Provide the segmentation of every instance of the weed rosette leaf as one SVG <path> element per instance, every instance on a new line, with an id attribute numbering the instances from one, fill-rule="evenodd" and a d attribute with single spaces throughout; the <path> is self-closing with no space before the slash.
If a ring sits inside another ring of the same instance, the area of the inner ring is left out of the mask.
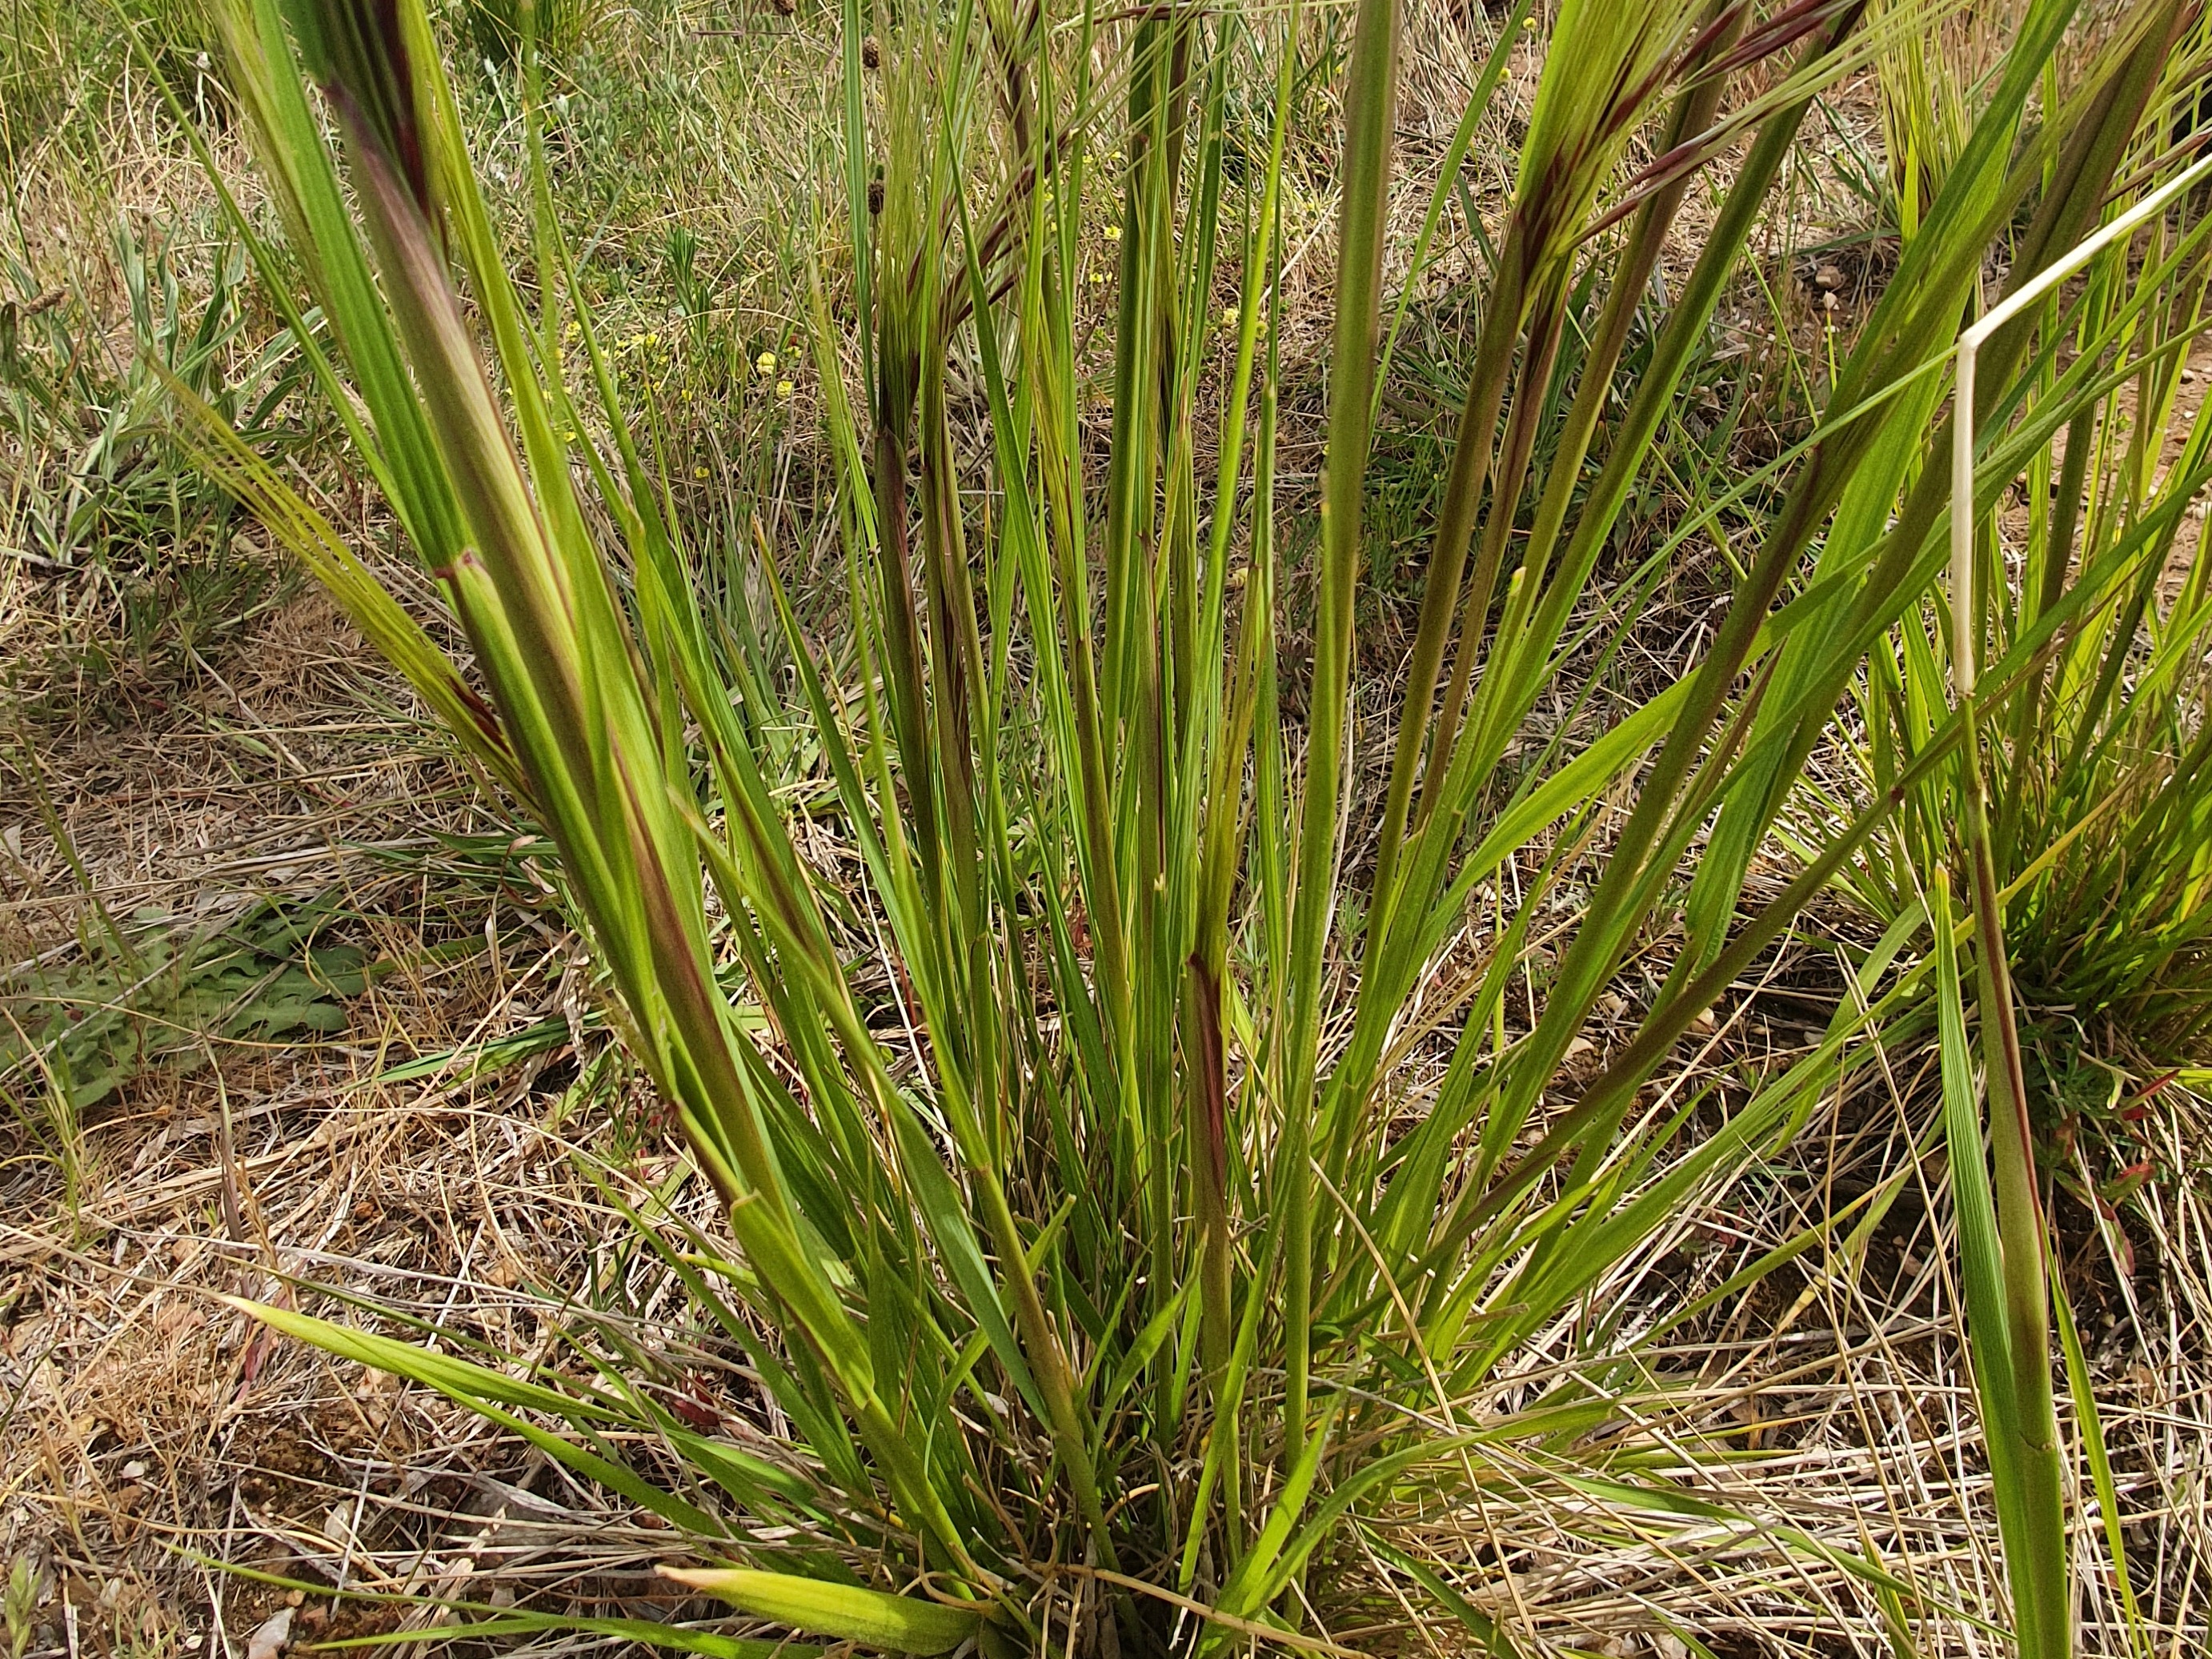
<path id="1" fill-rule="evenodd" d="M 29 968 L 0 987 L 0 1082 L 27 1097 L 45 1090 L 59 1091 L 73 1113 L 100 1106 L 147 1069 L 159 1066 L 189 1073 L 207 1065 L 226 1048 L 278 1046 L 285 1040 L 343 1030 L 348 1021 L 344 1001 L 366 988 L 371 968 L 361 946 L 322 939 L 319 933 L 336 912 L 331 902 L 299 903 L 263 897 L 231 917 L 180 927 L 161 912 L 143 913 L 68 966 Z"/>

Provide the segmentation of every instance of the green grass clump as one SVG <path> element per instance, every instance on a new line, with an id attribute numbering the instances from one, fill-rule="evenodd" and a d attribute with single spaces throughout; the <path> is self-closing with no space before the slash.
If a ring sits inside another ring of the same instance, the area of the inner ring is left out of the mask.
<path id="1" fill-rule="evenodd" d="M 492 70 L 512 67 L 520 58 L 527 40 L 535 48 L 555 55 L 572 52 L 586 39 L 595 20 L 593 0 L 461 0 L 460 9 L 465 34 L 479 61 Z"/>
<path id="2" fill-rule="evenodd" d="M 14 257 L 0 256 L 10 285 L 30 298 L 0 302 L 0 545 L 31 580 L 79 583 L 79 611 L 105 612 L 112 626 L 62 629 L 46 639 L 30 639 L 6 676 L 28 715 L 81 713 L 84 698 L 128 680 L 191 675 L 202 651 L 291 591 L 287 571 L 237 542 L 244 520 L 232 493 L 191 459 L 176 441 L 177 396 L 219 411 L 261 453 L 278 456 L 300 441 L 285 407 L 307 376 L 287 331 L 247 349 L 244 257 L 234 243 L 214 250 L 204 298 L 187 299 L 179 250 L 137 234 L 126 216 L 114 222 L 109 237 L 126 326 L 121 343 L 108 335 L 91 306 L 65 288 L 40 293 L 33 270 Z"/>
<path id="3" fill-rule="evenodd" d="M 2206 319 L 2203 234 L 2183 200 L 2039 302 L 2027 381 L 1988 408 L 2017 488 L 1982 507 L 1966 567 L 1974 578 L 1966 635 L 1982 662 L 2011 665 L 2014 690 L 1991 710 L 1984 762 L 1993 877 L 2002 892 L 2013 978 L 2043 1043 L 2169 1065 L 2197 1061 L 2212 1026 L 2212 885 L 2204 833 L 2212 804 L 2212 732 L 2205 725 L 2212 563 L 2193 502 L 2212 476 L 2212 421 L 2182 406 Z M 1864 742 L 1855 755 L 1876 787 L 1887 787 L 1932 728 L 1960 661 L 1956 617 L 1934 595 L 1879 646 L 1854 696 Z M 1965 779 L 1937 775 L 1915 793 L 1845 884 L 1872 911 L 1892 919 L 1919 901 L 1923 872 L 1956 858 Z M 2123 172 L 2147 195 L 2180 111 L 2193 111 L 2208 46 L 2195 28 L 2175 43 L 2150 35 L 2133 46 L 2148 74 L 2154 52 L 2166 52 L 2148 119 L 2130 145 Z M 2048 1126 L 2071 1114 L 2065 1063 L 2045 1055 L 2038 1112 Z"/>
<path id="4" fill-rule="evenodd" d="M 1555 712 L 1582 708 L 1636 622 L 1583 603 L 1814 100 L 1879 52 L 1910 46 L 1925 19 L 1691 0 L 1567 1 L 1553 27 L 1488 264 L 1402 696 L 1381 736 L 1352 719 L 1402 20 L 1394 0 L 1360 0 L 1345 58 L 1312 644 L 1285 647 L 1278 462 L 1283 189 L 1304 22 L 1172 8 L 1106 22 L 1013 0 L 870 16 L 850 0 L 836 88 L 844 132 L 811 277 L 812 374 L 845 561 L 845 637 L 826 649 L 803 627 L 769 544 L 744 580 L 702 580 L 650 404 L 600 337 L 556 207 L 534 55 L 520 70 L 527 287 L 513 274 L 421 5 L 229 0 L 220 9 L 234 87 L 331 349 L 305 328 L 290 272 L 246 226 L 271 295 L 465 636 L 467 673 L 403 610 L 313 507 L 212 411 L 196 416 L 210 464 L 305 562 L 555 844 L 629 1046 L 721 1201 L 726 1235 L 627 1207 L 687 1295 L 774 1403 L 775 1436 L 724 1435 L 638 1384 L 620 1355 L 585 1380 L 258 1308 L 264 1319 L 336 1353 L 401 1371 L 526 1436 L 671 1528 L 679 1579 L 781 1629 L 896 1650 L 1165 1652 L 1328 1628 L 1384 1581 L 1509 1650 L 1509 1612 L 1472 1563 L 1418 1560 L 1385 1516 L 1512 1494 L 1597 1535 L 1632 1511 L 1678 1514 L 1698 1436 L 1644 1362 L 1698 1309 L 1649 1306 L 1620 1290 L 1662 1248 L 1674 1217 L 1725 1188 L 1867 1056 L 1844 1015 L 1812 1056 L 1728 1110 L 1645 1086 L 1709 1005 L 1972 744 L 1972 705 L 1934 708 L 1912 750 L 1768 896 L 1747 895 L 1769 834 L 1870 651 L 1919 616 L 1942 568 L 1947 453 L 1928 427 L 1992 248 L 2032 272 L 2099 222 L 2160 82 L 2181 7 L 2146 0 L 2069 89 L 2049 84 L 2075 8 L 2030 5 L 1808 441 L 1723 501 L 1773 489 L 1709 643 L 1680 682 L 1626 709 L 1600 736 Z M 2102 383 L 2087 369 L 2042 380 L 2048 331 L 2001 335 L 1981 361 L 1992 432 L 2034 397 L 1983 481 L 1993 491 L 2026 435 L 2094 410 Z M 1577 1077 L 1569 1064 L 1632 954 L 1677 942 L 1664 981 L 1639 996 L 1634 1034 Z M 1519 1029 L 1506 1017 L 1537 916 L 1575 916 Z M 1715 192 L 1711 219 L 1657 318 L 1644 309 L 1693 190 Z M 1242 64 L 1271 76 L 1265 163 L 1229 96 Z M 1850 1569 L 1893 1614 L 1917 1593 L 1872 1560 Z M 1105 355 L 1103 457 L 1088 433 L 1088 343 Z M 2024 1643 L 2062 1651 L 2063 1632 L 2022 1601 Z M 1116 202 L 1109 235 L 1086 227 L 1096 184 Z M 2050 1564 L 2005 1539 L 2016 1584 Z M 1346 778 L 1387 767 L 1378 812 Z"/>

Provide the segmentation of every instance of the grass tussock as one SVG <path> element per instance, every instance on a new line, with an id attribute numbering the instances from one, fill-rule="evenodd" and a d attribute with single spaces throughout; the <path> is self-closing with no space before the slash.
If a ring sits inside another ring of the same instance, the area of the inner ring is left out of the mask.
<path id="1" fill-rule="evenodd" d="M 429 1097 L 254 1152 L 224 1103 L 194 1194 L 229 1245 L 171 1268 L 172 1236 L 116 1219 L 115 1270 L 234 1293 L 200 1334 L 257 1379 L 383 1372 L 327 1441 L 365 1484 L 277 1553 L 218 1552 L 315 1584 L 318 1631 L 401 1638 L 441 1603 L 450 1638 L 913 1651 L 1457 1650 L 1951 1649 L 1998 1627 L 2036 1656 L 2183 1639 L 2199 1553 L 2129 1356 L 2185 1362 L 2197 1307 L 2185 1078 L 2129 1069 L 2200 1039 L 2198 444 L 2166 435 L 2200 315 L 2204 234 L 2182 176 L 2205 46 L 2194 7 L 2159 0 L 2090 20 L 2056 0 L 1971 21 L 1912 6 L 1576 5 L 1441 26 L 1370 0 L 1346 12 L 1062 14 L 1020 3 L 761 20 L 824 66 L 812 86 L 598 15 L 223 1 L 201 95 L 138 36 L 173 142 L 213 185 L 205 307 L 123 253 L 137 344 L 112 380 L 69 380 L 79 301 L 16 364 L 17 508 L 63 592 L 153 541 L 130 504 L 167 478 L 175 544 L 244 535 L 319 581 L 477 790 L 467 828 L 396 854 L 429 892 L 487 895 L 482 934 L 391 933 L 362 895 L 266 959 L 120 921 L 49 805 L 35 853 L 75 872 L 81 942 L 13 1002 L 27 1171 L 58 1170 L 79 1217 L 124 1204 L 84 1115 L 180 1070 L 166 1035 L 272 1056 L 347 1005 L 391 1005 L 354 1086 Z M 336 1199 L 319 1243 L 254 1197 L 295 1164 L 323 1200 L 354 1133 L 387 1137 L 402 1187 L 465 1139 L 482 1224 L 368 1244 L 384 1198 Z M 1855 98 L 1882 136 L 1859 291 L 1772 253 L 1820 135 Z M 1954 524 L 1951 359 L 1961 325 L 2164 186 L 2156 212 L 1983 343 Z M 463 1561 L 393 1576 L 417 1477 L 499 1499 Z M 2051 1021 L 2094 1042 L 2124 1170 L 2097 1168 Z M 487 962 L 497 1014 L 411 1030 L 427 981 Z M 195 698 L 221 688 L 244 606 L 177 655 Z M 119 406 L 107 472 L 71 458 L 68 422 Z M 313 1504 L 323 1487 L 283 1460 L 243 1506 Z M 57 1343 L 102 1328 L 44 1304 Z M 720 224 L 698 179 L 743 185 Z M 727 114 L 748 72 L 768 106 Z"/>

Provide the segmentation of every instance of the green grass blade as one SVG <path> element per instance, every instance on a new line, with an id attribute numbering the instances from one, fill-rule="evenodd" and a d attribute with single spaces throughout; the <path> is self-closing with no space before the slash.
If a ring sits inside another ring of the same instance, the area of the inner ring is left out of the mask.
<path id="1" fill-rule="evenodd" d="M 785 1574 L 734 1568 L 690 1569 L 662 1566 L 661 1576 L 695 1589 L 720 1597 L 749 1613 L 812 1634 L 897 1653 L 932 1656 L 945 1653 L 975 1637 L 983 1615 L 940 1603 Z"/>

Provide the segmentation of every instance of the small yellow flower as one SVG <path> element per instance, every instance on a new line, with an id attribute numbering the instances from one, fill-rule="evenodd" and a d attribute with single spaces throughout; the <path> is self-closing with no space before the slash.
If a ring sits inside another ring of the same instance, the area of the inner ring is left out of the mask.
<path id="1" fill-rule="evenodd" d="M 579 337 L 580 331 L 580 324 L 574 319 L 568 323 L 565 331 L 565 337 L 572 340 Z"/>
<path id="2" fill-rule="evenodd" d="M 657 331 L 652 331 L 646 336 L 646 343 L 649 346 L 658 346 L 659 343 L 659 337 Z"/>
<path id="3" fill-rule="evenodd" d="M 708 470 L 703 466 L 696 466 L 694 470 L 693 477 L 699 480 L 705 480 L 708 476 Z"/>
<path id="4" fill-rule="evenodd" d="M 1121 236 L 1121 230 L 1120 225 L 1108 225 L 1103 233 L 1109 241 L 1118 241 Z"/>
<path id="5" fill-rule="evenodd" d="M 758 374 L 764 378 L 774 374 L 778 366 L 778 360 L 774 351 L 763 351 L 756 360 L 756 368 Z"/>
<path id="6" fill-rule="evenodd" d="M 1094 284 L 1100 284 L 1103 283 L 1104 277 L 1101 272 L 1094 270 L 1090 275 L 1090 281 Z"/>
<path id="7" fill-rule="evenodd" d="M 793 395 L 794 385 L 792 380 L 787 379 L 779 381 L 776 387 L 776 395 L 781 398 L 788 398 Z"/>
<path id="8" fill-rule="evenodd" d="M 1231 328 L 1237 326 L 1240 314 L 1235 307 L 1225 307 L 1222 310 L 1220 319 L 1222 325 L 1225 328 Z"/>

